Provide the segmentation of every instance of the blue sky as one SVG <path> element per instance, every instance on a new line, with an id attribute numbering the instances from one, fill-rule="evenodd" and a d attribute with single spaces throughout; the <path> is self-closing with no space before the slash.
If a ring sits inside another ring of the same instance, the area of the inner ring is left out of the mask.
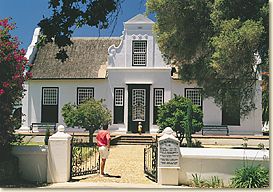
<path id="1" fill-rule="evenodd" d="M 33 32 L 39 22 L 43 17 L 43 15 L 46 16 L 50 15 L 50 11 L 48 8 L 48 0 L 0 0 L 0 18 L 2 19 L 6 17 L 12 17 L 12 21 L 16 23 L 17 28 L 14 30 L 13 35 L 17 36 L 22 43 L 21 47 L 26 49 L 30 43 L 32 38 Z M 120 36 L 122 32 L 123 28 L 123 22 L 127 20 L 140 13 L 145 13 L 145 6 L 146 0 L 125 0 L 122 6 L 122 10 L 119 15 L 118 19 L 117 24 L 113 32 L 112 36 Z M 73 36 L 81 37 L 98 36 L 99 34 L 98 30 L 95 28 L 84 27 L 76 30 Z M 100 36 L 108 36 L 111 34 L 112 28 L 100 32 Z M 153 17 L 149 17 L 153 20 L 156 19 Z"/>

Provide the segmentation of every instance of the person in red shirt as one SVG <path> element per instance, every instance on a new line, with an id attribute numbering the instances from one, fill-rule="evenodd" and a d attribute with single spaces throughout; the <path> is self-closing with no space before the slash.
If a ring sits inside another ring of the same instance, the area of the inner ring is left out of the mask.
<path id="1" fill-rule="evenodd" d="M 102 176 L 106 176 L 108 175 L 104 173 L 104 171 L 106 160 L 107 159 L 109 155 L 110 145 L 110 139 L 111 141 L 110 132 L 108 130 L 108 125 L 104 125 L 102 130 L 99 130 L 97 136 L 96 135 L 97 144 L 98 148 L 99 146 L 99 152 L 101 160 L 100 167 L 100 175 Z"/>

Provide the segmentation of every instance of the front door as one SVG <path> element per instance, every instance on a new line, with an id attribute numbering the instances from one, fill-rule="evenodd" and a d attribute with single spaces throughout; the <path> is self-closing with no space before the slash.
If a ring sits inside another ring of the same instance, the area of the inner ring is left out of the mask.
<path id="1" fill-rule="evenodd" d="M 150 106 L 150 85 L 128 85 L 128 132 L 137 133 L 138 131 L 138 126 L 139 122 L 141 122 L 142 128 L 142 132 L 149 132 L 149 122 L 150 114 L 149 116 Z"/>

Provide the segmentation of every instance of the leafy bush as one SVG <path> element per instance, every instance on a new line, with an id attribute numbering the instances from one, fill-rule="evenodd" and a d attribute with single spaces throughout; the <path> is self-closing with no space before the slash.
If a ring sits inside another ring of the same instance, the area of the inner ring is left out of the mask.
<path id="1" fill-rule="evenodd" d="M 245 166 L 239 169 L 236 169 L 235 174 L 235 176 L 231 178 L 231 187 L 238 188 L 257 188 L 268 187 L 269 185 L 269 170 L 263 166 L 261 165 L 245 165 Z"/>
<path id="2" fill-rule="evenodd" d="M 94 99 L 90 99 L 82 103 L 78 106 L 70 103 L 64 105 L 62 109 L 62 114 L 64 118 L 64 122 L 65 122 L 67 126 L 84 128 L 89 131 L 89 141 L 92 145 L 93 143 L 93 133 L 97 130 L 104 125 L 110 124 L 111 120 L 111 114 L 109 110 L 102 104 L 103 100 L 97 101 Z"/>
<path id="3" fill-rule="evenodd" d="M 25 68 L 27 65 L 27 60 L 24 56 L 25 54 L 25 50 L 19 48 L 20 43 L 17 38 L 12 36 L 11 33 L 15 26 L 14 24 L 10 24 L 8 19 L 0 20 L 0 155 L 0 161 L 5 160 L 10 152 L 11 147 L 11 143 L 16 141 L 16 138 L 14 134 L 14 130 L 15 120 L 12 115 L 16 104 L 20 102 L 23 96 L 24 89 L 23 86 L 24 81 L 32 77 L 30 72 L 25 72 Z"/>
<path id="4" fill-rule="evenodd" d="M 169 127 L 171 127 L 176 133 L 177 138 L 180 140 L 180 145 L 182 144 L 184 137 L 185 133 L 186 135 L 187 130 L 190 131 L 189 135 L 199 131 L 200 131 L 203 126 L 203 120 L 202 122 L 203 114 L 201 110 L 198 105 L 193 105 L 191 100 L 187 98 L 180 96 L 174 95 L 174 98 L 170 100 L 166 103 L 161 106 L 160 107 L 158 111 L 158 118 L 157 123 L 160 128 L 159 129 L 160 132 L 164 130 L 164 128 Z M 192 109 L 190 109 L 192 114 L 190 118 L 188 115 L 188 110 L 190 105 L 192 105 Z M 188 127 L 191 125 L 191 128 Z"/>

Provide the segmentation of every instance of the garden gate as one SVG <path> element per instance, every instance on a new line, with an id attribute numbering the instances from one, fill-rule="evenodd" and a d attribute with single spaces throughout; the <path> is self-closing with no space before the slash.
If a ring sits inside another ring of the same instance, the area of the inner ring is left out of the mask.
<path id="1" fill-rule="evenodd" d="M 99 154 L 97 146 L 88 142 L 84 142 L 83 139 L 76 139 L 73 135 L 71 143 L 71 164 L 70 179 L 75 176 L 79 176 L 84 175 L 91 174 L 99 172 L 100 162 Z"/>
<path id="2" fill-rule="evenodd" d="M 155 139 L 152 143 L 152 144 L 144 148 L 144 173 L 152 180 L 156 182 L 157 182 L 158 166 L 157 164 L 158 148 L 157 135 Z"/>

